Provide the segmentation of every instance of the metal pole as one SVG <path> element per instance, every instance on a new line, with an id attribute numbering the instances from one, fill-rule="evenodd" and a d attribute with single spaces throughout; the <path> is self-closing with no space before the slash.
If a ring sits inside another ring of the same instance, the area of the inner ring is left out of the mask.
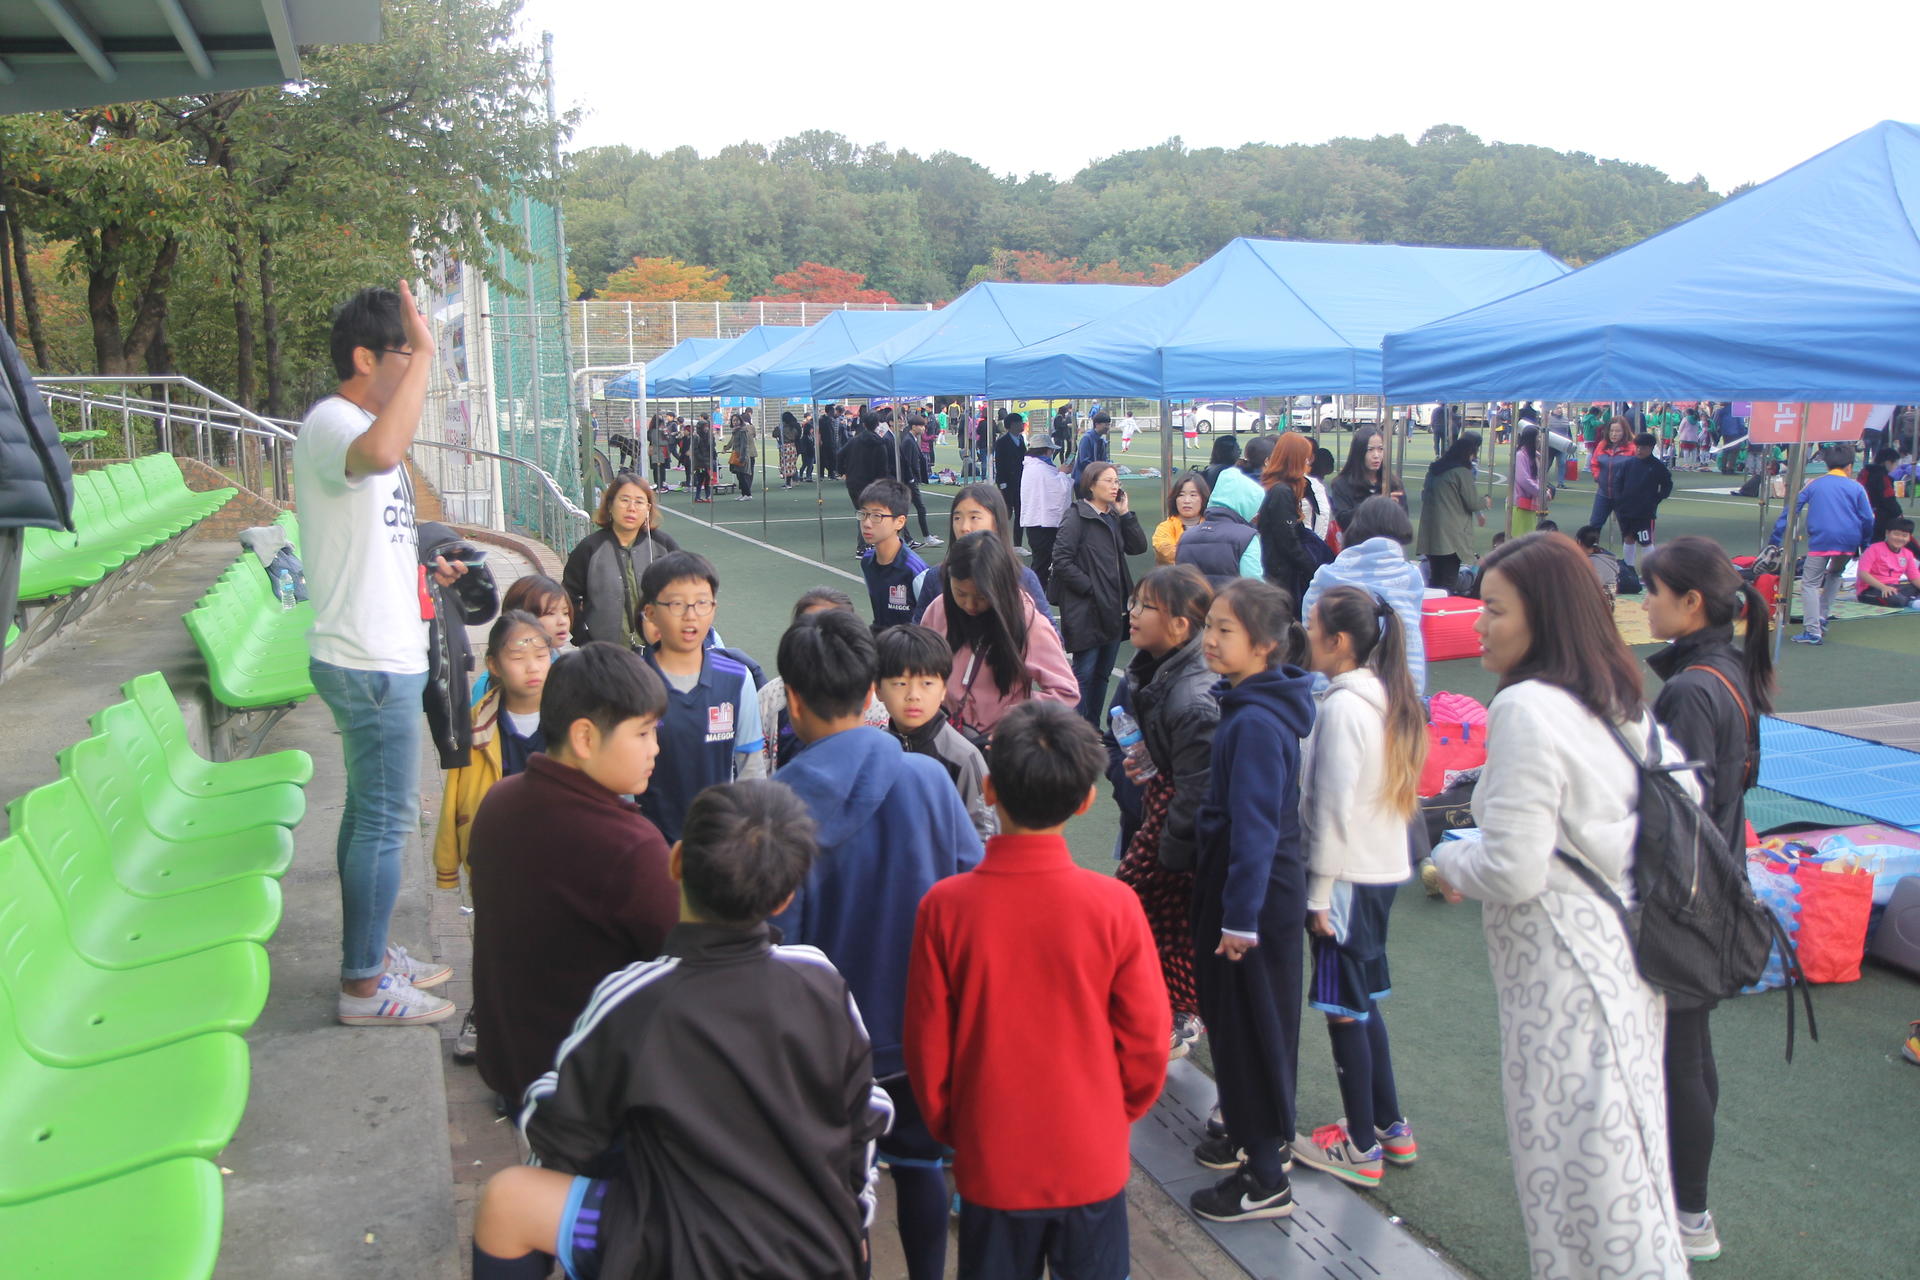
<path id="1" fill-rule="evenodd" d="M 1799 406 L 1799 417 L 1784 505 L 1788 523 L 1782 543 L 1782 557 L 1776 603 L 1777 615 L 1773 639 L 1774 659 L 1778 661 L 1786 627 L 1790 623 L 1795 576 L 1796 551 L 1800 535 L 1800 522 L 1797 509 L 1799 495 L 1805 479 L 1805 439 L 1811 405 L 1803 402 Z M 1808 625 L 1809 619 L 1803 618 L 1803 629 Z"/>
<path id="2" fill-rule="evenodd" d="M 1160 444 L 1162 491 L 1162 510 L 1166 509 L 1171 497 L 1173 478 L 1170 402 L 1164 399 L 1158 403 L 1161 421 Z M 1183 433 L 1183 459 L 1184 463 L 1184 437 Z"/>
<path id="3" fill-rule="evenodd" d="M 762 492 L 762 533 L 764 538 L 767 533 L 767 479 L 766 472 L 761 460 L 764 454 L 764 437 L 761 424 L 766 415 L 764 398 L 756 398 L 758 416 L 755 426 L 756 453 L 752 473 L 759 482 Z M 779 458 L 780 441 L 775 437 L 776 458 Z"/>
<path id="4" fill-rule="evenodd" d="M 809 400 L 808 405 L 811 412 L 807 430 L 813 433 L 814 453 L 814 475 L 816 483 L 816 510 L 820 544 L 820 554 L 823 564 L 827 555 L 827 546 L 824 527 L 824 472 L 822 442 L 819 426 L 820 416 L 819 403 Z"/>

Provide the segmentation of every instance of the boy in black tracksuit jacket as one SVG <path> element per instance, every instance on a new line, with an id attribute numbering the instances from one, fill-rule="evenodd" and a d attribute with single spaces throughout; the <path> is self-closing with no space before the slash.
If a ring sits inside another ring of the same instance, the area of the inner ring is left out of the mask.
<path id="1" fill-rule="evenodd" d="M 782 782 L 751 780 L 708 789 L 694 802 L 670 867 L 681 886 L 681 919 L 658 959 L 629 966 L 601 983 L 557 1056 L 555 1068 L 529 1087 L 521 1124 L 538 1168 L 508 1168 L 489 1182 L 475 1226 L 473 1280 L 546 1276 L 556 1257 L 567 1272 L 615 1279 L 698 1276 L 851 1278 L 864 1274 L 864 1236 L 872 1213 L 872 1143 L 891 1125 L 892 1105 L 873 1081 L 871 1048 L 845 980 L 816 948 L 776 946 L 766 917 L 790 901 L 814 857 L 813 822 L 796 796 Z"/>

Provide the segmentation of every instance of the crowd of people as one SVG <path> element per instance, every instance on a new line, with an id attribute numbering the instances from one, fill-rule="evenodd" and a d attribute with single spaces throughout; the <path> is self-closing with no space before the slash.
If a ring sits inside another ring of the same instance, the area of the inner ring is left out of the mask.
<path id="1" fill-rule="evenodd" d="M 1128 1275 L 1128 1129 L 1159 1096 L 1167 1066 L 1206 1036 L 1220 1097 L 1193 1156 L 1222 1177 L 1191 1195 L 1193 1212 L 1222 1223 L 1289 1216 L 1295 1164 L 1368 1188 L 1420 1156 L 1387 1032 L 1390 904 L 1430 851 L 1416 795 L 1427 743 L 1420 605 L 1427 581 L 1459 569 L 1486 508 L 1471 480 L 1480 435 L 1462 431 L 1429 473 L 1417 532 L 1379 432 L 1361 429 L 1338 473 L 1306 435 L 1259 436 L 1178 477 L 1151 536 L 1119 483 L 1098 415 L 1069 459 L 1010 414 L 984 479 L 954 496 L 943 562 L 920 560 L 908 524 L 933 543 L 918 490 L 925 426 L 867 409 L 828 457 L 793 445 L 790 466 L 843 477 L 855 507 L 869 617 L 831 586 L 802 593 L 768 670 L 720 637 L 721 574 L 659 529 L 662 476 L 616 475 L 559 582 L 532 574 L 495 599 L 481 559 L 415 533 L 403 455 L 417 424 L 433 342 L 404 289 L 359 294 L 334 319 L 339 391 L 308 414 L 294 457 L 315 619 L 312 673 L 342 735 L 348 780 L 338 848 L 344 918 L 339 1019 L 359 1025 L 416 1026 L 456 1012 L 430 990 L 451 975 L 387 937 L 417 780 L 436 591 L 466 623 L 491 622 L 480 681 L 454 685 L 435 881 L 472 895 L 475 996 L 461 1048 L 519 1124 L 534 1159 L 488 1183 L 472 1240 L 475 1279 L 567 1275 L 864 1275 L 877 1162 L 889 1169 L 910 1277 L 941 1276 L 956 1182 L 961 1276 Z M 1641 977 L 1624 923 L 1593 885 L 1629 894 L 1642 764 L 1696 760 L 1675 774 L 1734 849 L 1744 849 L 1744 803 L 1773 689 L 1767 606 L 1718 545 L 1694 536 L 1646 547 L 1638 562 L 1663 690 L 1649 705 L 1589 552 L 1544 527 L 1506 540 L 1476 566 L 1483 665 L 1498 677 L 1470 830 L 1430 850 L 1435 892 L 1480 901 L 1498 1005 L 1510 1152 L 1535 1274 L 1674 1276 L 1721 1251 L 1708 1200 L 1718 1089 L 1707 1000 L 1673 998 Z M 1840 449 L 1806 494 L 1815 559 L 1853 554 L 1878 530 L 1861 589 L 1913 597 L 1912 523 L 1883 513 Z M 1345 1116 L 1306 1124 L 1294 1104 L 1303 1012 L 1323 1017 Z M 1075 867 L 1062 832 L 1102 800 L 1103 777 L 1121 816 L 1114 877 Z M 1631 520 L 1638 442 L 1605 497 Z M 1832 564 L 1808 571 L 1810 628 L 1839 573 Z M 1152 549 L 1156 566 L 1135 582 L 1130 560 Z M 1121 640 L 1134 652 L 1109 698 Z"/>

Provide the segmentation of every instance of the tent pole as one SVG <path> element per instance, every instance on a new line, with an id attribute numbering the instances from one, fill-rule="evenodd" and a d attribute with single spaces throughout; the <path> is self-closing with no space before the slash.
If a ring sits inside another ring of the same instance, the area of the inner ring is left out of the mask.
<path id="1" fill-rule="evenodd" d="M 813 433 L 814 453 L 814 473 L 816 484 L 816 510 L 821 562 L 825 562 L 827 555 L 827 547 L 824 526 L 824 472 L 819 423 L 819 403 L 809 400 L 808 405 L 810 412 L 808 430 Z"/>
<path id="2" fill-rule="evenodd" d="M 763 540 L 767 535 L 767 478 L 763 461 L 765 453 L 764 443 L 765 439 L 764 426 L 766 401 L 763 397 L 756 400 L 758 417 L 755 426 L 756 454 L 752 471 L 762 490 L 762 532 Z M 778 463 L 780 443 L 775 437 L 775 456 Z"/>
<path id="3" fill-rule="evenodd" d="M 1162 490 L 1162 509 L 1166 509 L 1170 499 L 1173 480 L 1171 427 L 1169 401 L 1163 399 L 1159 403 L 1161 423 L 1160 446 Z M 1183 463 L 1184 461 L 1184 436 L 1183 438 Z"/>
<path id="4" fill-rule="evenodd" d="M 1514 537 L 1514 531 L 1517 495 L 1518 429 L 1518 422 L 1516 418 L 1510 426 L 1508 437 L 1508 480 L 1505 516 L 1502 526 L 1509 541 Z"/>
<path id="5" fill-rule="evenodd" d="M 1774 660 L 1778 661 L 1787 625 L 1790 621 L 1795 577 L 1796 554 L 1800 533 L 1797 511 L 1798 497 L 1805 479 L 1805 439 L 1811 405 L 1803 402 L 1799 407 L 1799 419 L 1784 505 L 1787 525 L 1782 544 L 1783 553 L 1780 571 L 1776 606 L 1778 614 L 1773 640 Z M 1803 617 L 1803 629 L 1809 621 Z"/>

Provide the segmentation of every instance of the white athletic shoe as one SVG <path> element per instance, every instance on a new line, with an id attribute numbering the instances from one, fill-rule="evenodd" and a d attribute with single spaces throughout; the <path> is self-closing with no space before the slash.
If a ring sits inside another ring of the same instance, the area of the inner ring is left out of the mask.
<path id="1" fill-rule="evenodd" d="M 416 989 L 428 989 L 446 982 L 452 975 L 453 969 L 449 966 L 411 956 L 404 947 L 390 944 L 387 950 L 387 972 L 402 976 Z"/>
<path id="2" fill-rule="evenodd" d="M 337 1018 L 342 1024 L 366 1026 L 400 1026 L 436 1023 L 452 1016 L 455 1011 L 453 1003 L 417 989 L 396 973 L 384 974 L 374 994 L 367 997 L 356 997 L 343 993 L 339 996 Z"/>

